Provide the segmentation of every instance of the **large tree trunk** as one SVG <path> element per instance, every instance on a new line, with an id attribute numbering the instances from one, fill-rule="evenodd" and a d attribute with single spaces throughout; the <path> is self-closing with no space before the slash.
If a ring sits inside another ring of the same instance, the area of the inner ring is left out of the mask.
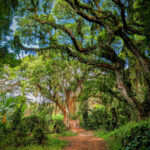
<path id="1" fill-rule="evenodd" d="M 69 113 L 70 115 L 74 115 L 75 113 L 75 101 L 74 97 L 73 97 L 69 99 L 68 104 Z"/>
<path id="2" fill-rule="evenodd" d="M 62 112 L 62 113 L 64 117 L 65 118 L 66 118 L 67 112 L 66 113 L 66 108 L 61 104 L 57 101 L 55 101 L 56 104 Z"/>
<path id="3" fill-rule="evenodd" d="M 57 115 L 57 105 L 55 103 L 55 115 Z"/>
<path id="4" fill-rule="evenodd" d="M 127 40 L 124 39 L 124 41 L 125 41 L 128 48 L 129 49 L 130 49 L 133 55 L 136 56 L 137 60 L 139 61 L 140 65 L 142 71 L 141 71 L 145 81 L 146 85 L 145 84 L 146 93 L 144 101 L 141 107 L 143 107 L 142 113 L 142 117 L 149 117 L 150 115 L 150 108 L 149 110 L 150 106 L 150 59 L 148 58 L 138 50 L 138 48 L 133 44 L 129 38 L 125 39 Z"/>
<path id="5" fill-rule="evenodd" d="M 126 100 L 133 110 L 137 116 L 137 118 L 138 120 L 142 118 L 143 110 L 142 106 L 140 106 L 140 105 L 136 99 L 130 94 L 127 92 L 130 91 L 126 88 L 128 88 L 124 83 L 123 75 L 124 76 L 123 70 L 116 70 L 116 81 L 118 90 L 121 94 Z"/>
<path id="6" fill-rule="evenodd" d="M 64 120 L 63 120 L 66 127 L 69 128 L 70 127 L 70 123 L 69 114 L 67 106 L 66 107 L 61 104 L 57 101 L 55 101 L 56 104 L 62 112 L 63 116 L 64 116 Z"/>
<path id="7" fill-rule="evenodd" d="M 73 96 L 72 94 L 71 96 L 71 92 L 72 91 L 68 90 L 66 92 L 66 114 L 67 114 L 65 119 L 64 120 L 65 124 L 67 128 L 70 128 L 70 119 L 71 121 L 70 115 L 74 115 L 75 113 L 75 100 Z"/>
<path id="8" fill-rule="evenodd" d="M 70 115 L 74 115 L 75 113 L 75 100 L 76 96 L 75 98 L 74 93 L 72 95 L 72 92 L 68 90 L 66 93 L 66 102 L 68 109 Z"/>

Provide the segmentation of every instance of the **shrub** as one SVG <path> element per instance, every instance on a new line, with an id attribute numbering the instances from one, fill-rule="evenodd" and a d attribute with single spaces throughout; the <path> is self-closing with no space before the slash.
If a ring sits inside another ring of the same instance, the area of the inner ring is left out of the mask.
<path id="1" fill-rule="evenodd" d="M 6 130 L 6 124 L 5 123 L 1 123 L 0 121 L 0 133 L 1 133 L 5 132 Z M 1 137 L 1 134 L 0 135 Z"/>
<path id="2" fill-rule="evenodd" d="M 83 127 L 89 129 L 95 130 L 101 128 L 106 128 L 108 130 L 112 130 L 113 128 L 112 122 L 113 123 L 111 115 L 107 112 L 106 112 L 104 108 L 97 108 L 93 111 L 91 111 L 93 112 L 89 115 L 86 123 L 82 122 L 81 125 Z"/>
<path id="3" fill-rule="evenodd" d="M 147 121 L 142 121 L 135 123 L 136 122 L 131 122 L 123 126 L 118 128 L 113 131 L 104 133 L 103 135 L 97 132 L 96 133 L 97 136 L 101 137 L 105 140 L 107 141 L 110 150 L 150 150 L 149 142 L 150 140 L 150 120 L 145 120 Z"/>
<path id="4" fill-rule="evenodd" d="M 150 124 L 146 123 L 141 123 L 143 124 L 140 124 L 136 126 L 130 130 L 130 134 L 126 135 L 122 140 L 122 145 L 125 149 L 126 150 L 138 150 L 136 149 L 143 150 L 150 150 L 150 145 L 149 147 L 150 141 Z"/>
<path id="5" fill-rule="evenodd" d="M 57 133 L 62 133 L 66 131 L 66 127 L 62 120 L 55 120 L 54 123 L 53 131 Z"/>
<path id="6" fill-rule="evenodd" d="M 20 123 L 15 131 L 16 138 L 17 136 L 18 138 L 16 140 L 16 144 L 17 146 L 29 144 L 33 142 L 38 142 L 36 143 L 42 144 L 45 139 L 46 141 L 46 136 L 45 132 L 48 128 L 48 125 L 46 124 L 46 120 L 44 120 L 44 119 L 34 115 L 33 116 L 29 116 L 24 118 L 24 119 L 21 120 L 21 123 Z"/>
<path id="7" fill-rule="evenodd" d="M 21 110 L 21 108 L 17 108 L 15 112 L 13 113 L 11 117 L 12 119 L 12 128 L 14 131 L 21 122 L 22 114 L 23 114 Z"/>
<path id="8" fill-rule="evenodd" d="M 27 125 L 30 132 L 34 131 L 32 130 L 37 126 L 41 126 L 41 128 L 45 129 L 43 130 L 48 130 L 48 125 L 45 119 L 37 116 L 36 115 L 32 115 L 32 116 L 25 117 L 23 120 L 23 123 L 24 121 Z"/>
<path id="9" fill-rule="evenodd" d="M 0 143 L 4 143 L 3 142 L 5 138 L 4 135 L 5 135 L 4 131 L 6 127 L 4 126 L 6 125 L 0 122 Z M 2 149 L 2 144 L 0 144 L 0 149 Z"/>
<path id="10" fill-rule="evenodd" d="M 16 136 L 20 137 L 24 137 L 27 136 L 28 130 L 29 130 L 26 122 L 25 121 L 21 121 L 21 122 L 18 126 L 15 132 L 16 132 Z"/>
<path id="11" fill-rule="evenodd" d="M 34 115 L 35 116 L 29 116 L 22 119 L 21 118 L 20 112 L 18 110 L 11 116 L 14 116 L 13 121 L 12 120 L 11 126 L 8 126 L 8 122 L 7 124 L 4 124 L 0 123 L 0 149 L 4 149 L 6 145 L 9 146 L 25 146 L 35 142 L 39 144 L 43 144 L 46 140 L 46 130 L 48 129 L 48 125 L 44 119 Z M 15 123 L 15 125 L 12 124 L 13 123 Z"/>
<path id="12" fill-rule="evenodd" d="M 32 137 L 25 136 L 27 137 L 15 137 L 14 141 L 15 145 L 15 147 L 21 146 L 25 146 L 30 144 L 32 140 Z"/>
<path id="13" fill-rule="evenodd" d="M 38 126 L 34 128 L 33 133 L 33 137 L 35 140 L 35 142 L 36 140 L 38 144 L 43 144 L 47 139 L 47 137 L 46 136 L 43 128 L 40 127 L 42 126 Z"/>

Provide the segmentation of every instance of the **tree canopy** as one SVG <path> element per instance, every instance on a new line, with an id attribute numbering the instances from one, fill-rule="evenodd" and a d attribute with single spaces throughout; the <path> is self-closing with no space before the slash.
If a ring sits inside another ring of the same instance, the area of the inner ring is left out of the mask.
<path id="1" fill-rule="evenodd" d="M 100 130 L 100 134 L 96 131 L 97 136 L 105 134 L 108 140 L 109 146 L 113 141 L 112 149 L 145 149 L 149 146 L 150 134 L 149 130 L 150 104 L 150 24 L 149 15 L 150 17 L 150 0 L 0 0 L 0 81 L 0 149 L 15 146 L 21 148 L 28 145 L 27 149 L 33 149 L 34 144 L 43 144 L 43 147 L 50 149 L 53 142 L 53 133 L 58 133 L 64 135 L 73 133 L 67 133 L 67 129 L 78 127 L 80 121 L 80 127 L 92 130 Z M 60 140 L 54 143 L 57 150 L 62 147 Z M 50 137 L 46 137 L 49 133 Z"/>
<path id="2" fill-rule="evenodd" d="M 58 49 L 62 51 L 67 51 L 69 55 L 83 63 L 99 68 L 102 70 L 115 76 L 116 87 L 121 94 L 135 111 L 138 115 L 139 118 L 149 114 L 147 107 L 149 106 L 150 102 L 149 94 L 143 95 L 142 101 L 138 99 L 138 94 L 137 90 L 143 86 L 144 84 L 146 93 L 149 93 L 150 78 L 149 65 L 150 62 L 148 40 L 150 36 L 148 30 L 149 29 L 147 16 L 149 13 L 149 8 L 147 7 L 150 1 L 146 1 L 120 0 L 105 1 L 101 0 L 89 1 L 71 0 L 43 1 L 32 1 L 20 2 L 19 15 L 25 15 L 18 20 L 19 29 L 16 32 L 14 41 L 16 48 L 27 51 L 41 51 Z M 39 45 L 39 48 L 32 48 L 33 43 Z M 29 47 L 25 46 L 22 42 L 28 43 Z M 135 89 L 135 81 L 138 85 Z M 146 12 L 142 10 L 146 8 Z"/>

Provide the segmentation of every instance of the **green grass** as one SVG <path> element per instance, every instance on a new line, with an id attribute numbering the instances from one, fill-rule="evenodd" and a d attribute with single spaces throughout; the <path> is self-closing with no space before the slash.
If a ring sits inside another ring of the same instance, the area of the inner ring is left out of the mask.
<path id="1" fill-rule="evenodd" d="M 49 139 L 45 144 L 41 145 L 36 144 L 23 147 L 23 146 L 17 148 L 15 147 L 6 147 L 6 149 L 4 150 L 62 150 L 65 145 L 67 145 L 67 141 L 58 139 L 58 137 L 73 136 L 77 135 L 75 134 L 77 133 L 73 133 L 72 131 L 67 131 L 61 134 L 50 134 L 48 135 L 48 139 Z"/>
<path id="2" fill-rule="evenodd" d="M 105 130 L 101 129 L 100 130 L 96 130 L 94 133 L 94 135 L 98 137 L 102 137 L 108 134 L 109 132 Z"/>
<path id="3" fill-rule="evenodd" d="M 62 136 L 65 136 L 63 137 L 68 136 L 76 136 L 77 134 L 71 131 L 67 131 L 63 133 Z"/>
<path id="4" fill-rule="evenodd" d="M 119 128 L 114 130 L 115 131 L 108 132 L 104 130 L 100 130 L 95 132 L 95 136 L 97 136 L 103 138 L 108 144 L 110 150 L 124 150 L 124 148 L 123 148 L 121 143 L 123 138 L 130 134 L 132 128 L 136 128 L 135 127 L 140 125 L 144 123 L 146 123 L 150 124 L 150 119 L 147 120 L 138 122 L 131 122 Z"/>
<path id="5" fill-rule="evenodd" d="M 49 135 L 48 138 L 49 139 L 45 144 L 41 145 L 36 144 L 23 147 L 17 147 L 19 148 L 13 147 L 9 147 L 4 150 L 62 150 L 62 149 L 67 143 L 67 141 L 58 139 L 58 138 L 51 135 Z"/>

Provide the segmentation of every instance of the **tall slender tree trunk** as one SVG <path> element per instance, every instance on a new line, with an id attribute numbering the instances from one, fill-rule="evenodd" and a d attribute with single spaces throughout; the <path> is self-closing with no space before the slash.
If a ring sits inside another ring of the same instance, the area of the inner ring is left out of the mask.
<path id="1" fill-rule="evenodd" d="M 57 115 L 57 105 L 55 103 L 55 115 Z"/>

